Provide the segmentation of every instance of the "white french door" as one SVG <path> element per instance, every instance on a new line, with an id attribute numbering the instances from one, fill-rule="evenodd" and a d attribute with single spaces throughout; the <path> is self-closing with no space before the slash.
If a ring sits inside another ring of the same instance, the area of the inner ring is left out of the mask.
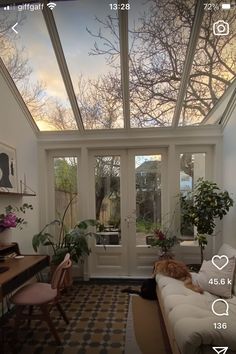
<path id="1" fill-rule="evenodd" d="M 90 152 L 90 204 L 94 208 L 93 213 L 101 224 L 97 240 L 91 243 L 92 253 L 89 259 L 90 276 L 116 276 L 133 277 L 150 276 L 153 263 L 157 258 L 157 250 L 148 246 L 148 237 L 156 226 L 161 223 L 163 215 L 166 211 L 165 199 L 166 193 L 166 151 L 160 149 L 156 150 L 144 149 L 140 150 L 126 149 L 127 150 L 96 151 Z"/>

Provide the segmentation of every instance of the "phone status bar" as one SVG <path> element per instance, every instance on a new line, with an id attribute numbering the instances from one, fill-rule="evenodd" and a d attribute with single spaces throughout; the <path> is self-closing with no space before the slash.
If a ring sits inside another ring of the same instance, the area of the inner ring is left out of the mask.
<path id="1" fill-rule="evenodd" d="M 5 11 L 20 11 L 18 12 L 25 11 L 32 11 L 30 12 L 37 11 L 42 11 L 44 8 L 44 3 L 21 3 L 23 4 L 16 5 L 16 4 L 4 6 L 3 9 Z M 58 4 L 51 2 L 45 5 L 51 10 L 53 10 L 56 6 Z"/>

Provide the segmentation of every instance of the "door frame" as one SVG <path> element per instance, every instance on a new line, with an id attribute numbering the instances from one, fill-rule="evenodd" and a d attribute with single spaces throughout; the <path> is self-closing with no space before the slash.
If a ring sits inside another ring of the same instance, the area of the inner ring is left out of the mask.
<path id="1" fill-rule="evenodd" d="M 150 149 L 147 148 L 143 149 L 128 149 L 128 170 L 129 175 L 128 182 L 130 182 L 129 188 L 131 191 L 128 195 L 129 200 L 128 205 L 129 214 L 136 209 L 136 204 L 135 161 L 135 156 L 161 155 L 161 222 L 163 222 L 168 212 L 168 181 L 167 168 L 168 150 L 165 148 L 160 148 Z M 135 222 L 131 224 L 130 230 L 131 234 L 130 242 L 128 244 L 129 261 L 128 266 L 128 275 L 132 277 L 138 277 L 151 276 L 153 264 L 158 258 L 158 249 L 151 247 L 147 245 L 136 245 L 136 219 Z"/>
<path id="2" fill-rule="evenodd" d="M 168 202 L 167 189 L 168 183 L 167 176 L 167 158 L 168 152 L 167 148 L 148 148 L 142 149 L 127 148 L 123 149 L 116 149 L 102 150 L 96 149 L 89 151 L 89 180 L 90 190 L 89 201 L 91 214 L 96 215 L 95 208 L 95 177 L 94 173 L 95 161 L 95 156 L 120 156 L 121 160 L 120 173 L 121 215 L 121 245 L 106 245 L 105 251 L 103 245 L 97 245 L 93 239 L 91 243 L 92 255 L 89 260 L 90 277 L 145 277 L 150 276 L 154 262 L 157 258 L 158 253 L 156 248 L 151 248 L 147 246 L 136 246 L 136 222 L 134 227 L 130 228 L 127 222 L 127 216 L 136 204 L 135 173 L 135 155 L 162 155 L 161 175 L 162 195 L 161 203 L 162 215 L 167 214 Z M 126 195 L 125 199 L 121 197 Z M 132 235 L 129 236 L 131 231 Z"/>
<path id="3" fill-rule="evenodd" d="M 121 245 L 107 245 L 105 246 L 96 244 L 96 240 L 91 240 L 90 244 L 92 252 L 89 258 L 89 262 L 90 276 L 93 277 L 122 277 L 126 276 L 127 262 L 127 246 L 126 241 L 121 235 L 122 239 Z M 89 202 L 91 214 L 96 218 L 95 193 L 95 176 L 94 172 L 95 166 L 95 160 L 96 156 L 121 156 L 120 175 L 124 175 L 125 171 L 123 162 L 125 153 L 124 150 L 109 149 L 109 151 L 105 150 L 95 149 L 97 150 L 89 150 L 89 183 L 90 187 L 89 192 Z M 127 195 L 127 187 L 120 177 L 120 194 Z M 123 230 L 124 226 L 123 222 L 125 210 L 121 207 L 120 214 L 121 212 L 121 230 Z"/>

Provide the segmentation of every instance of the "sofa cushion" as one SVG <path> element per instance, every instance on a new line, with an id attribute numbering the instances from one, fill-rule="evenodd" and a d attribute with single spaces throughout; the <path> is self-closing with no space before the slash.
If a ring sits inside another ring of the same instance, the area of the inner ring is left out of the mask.
<path id="1" fill-rule="evenodd" d="M 218 255 L 225 255 L 229 258 L 234 257 L 236 258 L 236 249 L 225 243 L 223 243 L 218 252 Z M 235 296 L 236 294 L 236 269 L 234 275 L 233 287 L 233 291 L 232 291 Z"/>
<path id="2" fill-rule="evenodd" d="M 234 257 L 236 257 L 236 248 L 234 248 L 229 245 L 225 243 L 223 243 L 218 252 L 219 255 L 225 255 L 229 257 L 229 258 Z"/>
<path id="3" fill-rule="evenodd" d="M 230 316 L 225 316 L 218 319 L 213 313 L 211 309 L 212 304 L 218 297 L 207 292 L 200 294 L 186 288 L 183 281 L 174 279 L 158 274 L 156 277 L 159 300 L 162 305 L 162 310 L 164 313 L 164 317 L 167 321 L 167 326 L 170 330 L 171 339 L 176 343 L 181 354 L 199 354 L 212 353 L 212 346 L 219 346 L 226 345 L 230 347 L 230 353 L 236 353 L 236 338 L 235 333 L 236 311 L 236 297 L 234 296 L 228 300 Z M 227 325 L 227 329 L 220 331 L 214 330 L 214 323 L 223 321 Z M 193 272 L 192 277 L 195 277 L 197 274 Z M 219 304 L 219 306 L 224 306 L 224 304 Z"/>
<path id="4" fill-rule="evenodd" d="M 228 263 L 223 269 L 219 269 L 214 266 L 211 261 L 206 261 L 204 260 L 200 270 L 195 279 L 195 281 L 204 291 L 208 291 L 212 294 L 220 296 L 226 298 L 232 298 L 232 291 L 234 278 L 235 264 L 235 257 L 230 258 Z"/>

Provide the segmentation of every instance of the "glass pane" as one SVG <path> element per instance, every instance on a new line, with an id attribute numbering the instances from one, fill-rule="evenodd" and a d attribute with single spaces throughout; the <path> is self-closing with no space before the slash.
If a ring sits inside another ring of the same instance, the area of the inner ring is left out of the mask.
<path id="1" fill-rule="evenodd" d="M 180 155 L 180 195 L 185 195 L 189 192 L 193 191 L 194 185 L 200 177 L 205 178 L 205 159 L 206 153 L 184 153 Z M 194 237 L 194 227 L 190 225 L 185 225 L 181 218 L 181 225 L 180 229 L 181 231 L 181 235 L 190 237 Z M 189 199 L 189 203 L 193 203 L 193 199 Z M 181 210 L 180 213 L 181 216 Z"/>
<path id="2" fill-rule="evenodd" d="M 171 125 L 179 88 L 188 43 L 190 35 L 190 30 L 193 22 L 194 8 L 194 0 L 184 1 L 186 2 L 173 0 L 167 1 L 162 0 L 158 1 L 136 0 L 132 3 L 129 12 L 129 41 L 130 63 L 130 103 L 131 127 L 158 127 Z"/>
<path id="3" fill-rule="evenodd" d="M 161 155 L 156 155 L 152 156 L 135 156 L 135 169 L 136 191 L 136 245 L 144 245 L 148 244 L 148 236 L 152 235 L 153 230 L 161 223 L 161 166 L 162 164 L 161 159 Z"/>
<path id="4" fill-rule="evenodd" d="M 30 11 L 17 11 L 19 6 L 15 6 L 15 10 L 4 11 L 3 6 L 0 10 L 0 55 L 4 63 L 16 85 L 36 123 L 40 130 L 56 130 L 77 129 L 70 105 L 52 46 L 42 14 L 40 10 Z M 10 28 L 18 21 L 16 28 L 18 35 Z M 40 4 L 30 4 L 35 8 Z"/>
<path id="5" fill-rule="evenodd" d="M 231 6 L 230 11 L 221 10 L 221 1 L 215 1 L 214 6 L 218 7 L 219 11 L 205 11 L 199 39 L 195 54 L 188 87 L 179 123 L 181 125 L 196 125 L 200 124 L 217 101 L 221 97 L 236 75 L 236 23 L 235 19 L 236 13 L 236 8 Z M 225 35 L 229 31 L 227 35 Z"/>
<path id="6" fill-rule="evenodd" d="M 117 15 L 117 11 L 111 10 L 108 3 L 95 0 L 88 0 L 84 1 L 61 1 L 53 11 L 73 84 L 85 129 L 114 128 L 121 128 L 124 126 L 123 119 L 122 96 L 121 89 L 120 66 L 119 29 Z"/>
<path id="7" fill-rule="evenodd" d="M 96 156 L 95 179 L 95 194 L 96 204 L 96 219 L 100 221 L 101 225 L 98 231 L 97 244 L 117 245 L 121 243 L 120 232 L 120 156 Z"/>
<path id="8" fill-rule="evenodd" d="M 64 220 L 64 224 L 67 230 L 69 230 L 75 226 L 78 221 L 78 207 L 77 184 L 77 157 L 60 157 L 58 158 L 54 158 L 54 175 L 55 197 L 55 217 L 61 220 L 68 205 L 69 205 Z"/>

